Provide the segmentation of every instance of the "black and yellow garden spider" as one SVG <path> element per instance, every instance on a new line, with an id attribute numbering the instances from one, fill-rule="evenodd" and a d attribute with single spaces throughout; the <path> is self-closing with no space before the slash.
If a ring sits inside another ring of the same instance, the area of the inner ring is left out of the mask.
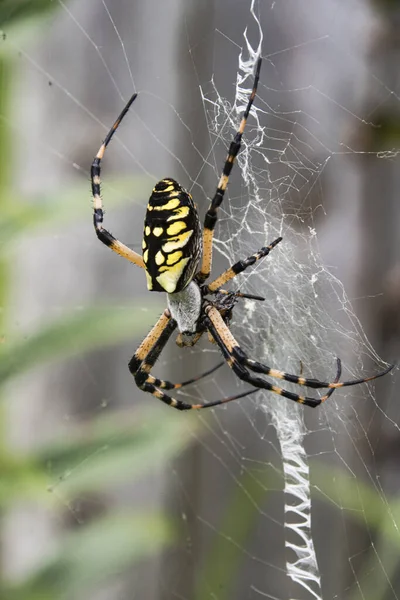
<path id="1" fill-rule="evenodd" d="M 256 93 L 262 63 L 260 57 L 257 62 L 253 88 L 237 132 L 232 141 L 215 194 L 205 216 L 203 233 L 200 226 L 199 217 L 191 195 L 172 178 L 165 178 L 156 184 L 150 197 L 144 223 L 143 252 L 141 256 L 112 236 L 103 226 L 103 210 L 100 192 L 100 164 L 108 144 L 138 94 L 132 96 L 107 135 L 92 164 L 91 171 L 92 192 L 94 201 L 94 226 L 98 239 L 116 253 L 145 270 L 149 291 L 167 292 L 168 307 L 140 345 L 129 363 L 129 368 L 139 388 L 150 393 L 163 402 L 179 410 L 198 409 L 215 406 L 246 396 L 261 388 L 307 406 L 316 407 L 326 400 L 336 388 L 355 385 L 381 377 L 391 370 L 392 366 L 374 376 L 340 383 L 341 363 L 337 358 L 337 370 L 335 380 L 330 383 L 291 374 L 274 369 L 249 358 L 232 335 L 229 326 L 234 306 L 240 297 L 265 300 L 259 297 L 223 290 L 224 285 L 257 261 L 267 256 L 274 247 L 282 241 L 280 237 L 251 256 L 234 264 L 210 283 L 205 283 L 210 276 L 212 261 L 213 233 L 217 221 L 218 209 L 222 203 L 234 162 L 241 148 L 241 140 Z M 163 390 L 179 389 L 208 375 L 220 367 L 222 363 L 195 378 L 176 384 L 152 377 L 151 370 L 176 327 L 179 332 L 176 343 L 180 346 L 193 346 L 205 332 L 219 347 L 226 362 L 239 378 L 253 386 L 250 390 L 222 399 L 196 404 L 189 404 L 166 394 Z M 315 389 L 328 388 L 328 392 L 322 397 L 314 398 L 295 394 L 274 385 L 253 373 L 262 374 Z"/>

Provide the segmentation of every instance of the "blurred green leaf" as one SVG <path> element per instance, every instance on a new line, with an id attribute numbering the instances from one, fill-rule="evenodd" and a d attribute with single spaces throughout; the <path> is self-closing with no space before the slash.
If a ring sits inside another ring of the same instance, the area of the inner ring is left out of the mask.
<path id="1" fill-rule="evenodd" d="M 35 332 L 15 341 L 3 343 L 0 349 L 0 386 L 7 382 L 12 378 L 40 364 L 64 357 L 79 355 L 91 349 L 112 345 L 144 332 L 154 323 L 162 308 L 156 308 L 158 304 L 150 302 L 147 298 L 145 309 L 141 303 L 137 303 L 123 307 L 96 307 L 84 308 L 57 321 L 43 327 Z"/>
<path id="2" fill-rule="evenodd" d="M 42 34 L 47 22 L 53 13 L 61 9 L 61 3 L 55 0 L 0 0 L 0 60 L 6 59 L 11 64 L 13 59 L 17 57 L 23 44 L 35 41 Z M 48 28 L 51 28 L 51 22 L 48 22 Z M 70 3 L 66 0 L 66 4 Z"/>
<path id="3" fill-rule="evenodd" d="M 36 17 L 41 14 L 45 14 L 50 11 L 60 7 L 59 3 L 52 0 L 1 0 L 0 5 L 0 22 L 2 26 L 10 24 L 16 21 L 21 21 L 34 16 Z"/>
<path id="4" fill-rule="evenodd" d="M 3 508 L 15 505 L 19 499 L 32 500 L 46 506 L 59 508 L 59 496 L 72 500 L 82 493 L 109 489 L 113 485 L 128 480 L 132 481 L 153 469 L 161 469 L 190 443 L 199 423 L 193 416 L 178 414 L 164 406 L 162 411 L 153 407 L 143 411 L 132 406 L 132 410 L 113 412 L 106 412 L 84 424 L 76 424 L 62 435 L 58 434 L 57 439 L 27 453 L 15 452 L 11 455 L 4 448 L 0 452 L 0 504 Z M 132 396 L 136 388 L 132 381 Z M 51 494 L 57 490 L 57 495 Z"/>
<path id="5" fill-rule="evenodd" d="M 332 467 L 328 469 L 315 461 L 312 466 L 312 474 L 318 482 L 318 497 L 326 502 L 342 508 L 351 519 L 356 521 L 363 525 L 367 522 L 369 528 L 379 529 L 380 534 L 384 534 L 391 543 L 400 548 L 400 533 L 397 526 L 393 528 L 393 524 L 400 523 L 400 501 L 396 498 L 389 499 L 383 495 L 380 489 L 367 484 L 358 476 L 356 480 L 353 475 L 341 469 Z"/>
<path id="6" fill-rule="evenodd" d="M 0 237 L 2 245 L 2 251 L 8 250 L 8 245 L 21 235 L 36 229 L 60 227 L 66 223 L 85 218 L 92 228 L 92 209 L 89 185 L 86 181 L 68 187 L 57 193 L 57 199 L 54 194 L 40 198 L 31 198 L 25 201 L 19 196 L 7 196 L 7 201 L 2 203 L 2 214 L 0 226 Z M 148 177 L 142 176 L 115 179 L 107 181 L 103 187 L 107 198 L 107 205 L 113 210 L 128 203 L 140 203 L 145 204 L 145 200 L 149 194 L 151 187 Z"/>
<path id="7" fill-rule="evenodd" d="M 80 592 L 100 585 L 105 581 L 120 574 L 134 562 L 152 555 L 170 543 L 174 537 L 172 525 L 160 515 L 153 513 L 126 513 L 101 518 L 87 526 L 66 535 L 60 549 L 37 572 L 21 585 L 9 586 L 4 597 L 10 600 L 24 598 L 51 599 L 72 598 Z"/>
<path id="8" fill-rule="evenodd" d="M 69 497 L 92 490 L 99 490 L 126 479 L 132 480 L 154 468 L 160 468 L 190 443 L 198 421 L 186 417 L 164 407 L 165 410 L 151 410 L 143 411 L 133 410 L 100 417 L 82 425 L 78 425 L 72 434 L 65 436 L 36 453 L 36 463 L 48 469 L 56 483 L 57 488 Z M 135 390 L 134 382 L 132 382 L 132 396 Z"/>
<path id="9" fill-rule="evenodd" d="M 335 509 L 339 506 L 348 519 L 353 521 L 363 529 L 367 527 L 369 535 L 373 536 L 374 544 L 364 553 L 362 568 L 359 568 L 357 587 L 349 596 L 349 600 L 383 600 L 392 589 L 390 582 L 394 581 L 399 565 L 400 534 L 398 526 L 400 522 L 400 500 L 396 497 L 391 498 L 385 495 L 380 487 L 374 487 L 348 471 L 330 466 L 328 470 L 320 461 L 313 461 L 311 473 L 313 478 L 319 483 L 316 489 L 319 499 L 330 505 Z M 380 569 L 376 569 L 376 559 L 379 555 Z"/>
<path id="10" fill-rule="evenodd" d="M 236 588 L 238 572 L 243 556 L 243 550 L 246 546 L 246 542 L 253 532 L 253 528 L 260 514 L 262 503 L 266 501 L 267 495 L 271 487 L 271 473 L 267 470 L 261 475 L 248 470 L 243 473 L 238 484 L 233 488 L 233 492 L 224 508 L 223 517 L 218 526 L 219 534 L 215 536 L 210 550 L 207 555 L 204 567 L 200 576 L 197 581 L 197 588 L 195 594 L 195 600 L 203 600 L 207 598 L 218 598 L 218 600 L 227 600 L 233 597 Z"/>

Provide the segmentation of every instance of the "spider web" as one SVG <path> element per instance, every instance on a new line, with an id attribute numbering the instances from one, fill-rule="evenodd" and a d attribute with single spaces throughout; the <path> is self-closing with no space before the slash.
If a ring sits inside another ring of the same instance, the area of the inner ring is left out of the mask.
<path id="1" fill-rule="evenodd" d="M 246 128 L 243 145 L 220 212 L 215 244 L 215 274 L 282 235 L 283 241 L 253 269 L 249 269 L 230 287 L 267 298 L 265 302 L 243 301 L 237 304 L 231 330 L 250 356 L 275 368 L 326 380 L 335 378 L 336 357 L 343 359 L 343 380 L 371 375 L 385 367 L 374 347 L 388 360 L 394 359 L 391 344 L 370 343 L 357 315 L 366 315 L 373 335 L 372 314 L 381 307 L 382 279 L 365 295 L 357 281 L 363 267 L 363 181 L 366 161 L 379 174 L 380 164 L 397 165 L 399 145 L 364 147 L 375 126 L 374 117 L 387 100 L 399 111 L 399 83 L 382 81 L 366 60 L 367 32 L 376 19 L 364 5 L 355 2 L 343 9 L 328 0 L 309 8 L 289 2 L 246 2 L 227 20 L 225 5 L 217 4 L 213 27 L 201 35 L 185 22 L 184 62 L 172 70 L 176 55 L 175 35 L 181 34 L 175 4 L 152 14 L 152 6 L 138 3 L 137 22 L 145 25 L 153 41 L 162 32 L 167 46 L 154 49 L 142 37 L 135 20 L 129 29 L 115 6 L 105 1 L 84 2 L 84 9 L 60 1 L 60 47 L 72 48 L 76 58 L 66 70 L 46 58 L 46 46 L 37 50 L 7 29 L 7 43 L 18 50 L 33 108 L 21 106 L 13 127 L 28 147 L 38 144 L 41 156 L 29 163 L 21 186 L 25 193 L 59 192 L 60 182 L 77 176 L 87 179 L 87 165 L 108 128 L 134 87 L 141 94 L 105 160 L 103 175 L 107 225 L 114 233 L 137 249 L 147 197 L 121 223 L 108 196 L 107 176 L 126 168 L 148 178 L 148 191 L 159 178 L 172 175 L 190 189 L 204 214 L 252 87 L 255 60 L 261 51 L 263 64 L 257 97 Z M 169 568 L 157 565 L 158 590 L 154 586 L 154 563 L 149 576 L 133 575 L 133 587 L 146 598 L 302 598 L 361 600 L 399 598 L 398 566 L 398 521 L 395 497 L 399 481 L 390 462 L 381 457 L 389 441 L 396 452 L 400 429 L 390 375 L 379 386 L 365 385 L 336 391 L 324 406 L 314 411 L 264 392 L 196 417 L 204 432 L 196 434 L 196 456 L 182 466 L 176 463 L 135 490 L 117 486 L 111 490 L 116 504 L 134 500 L 145 505 L 151 495 L 162 506 L 166 492 L 186 534 L 186 548 L 178 548 Z M 92 266 L 98 262 L 101 283 L 122 305 L 131 294 L 146 299 L 142 274 L 129 270 L 95 243 L 88 210 L 84 226 L 44 238 L 34 252 L 29 238 L 20 252 L 17 292 L 18 330 L 42 319 L 44 313 L 61 314 L 93 298 Z M 132 342 L 112 356 L 119 358 L 111 369 L 109 357 L 78 358 L 75 365 L 57 369 L 55 385 L 48 372 L 28 382 L 34 401 L 26 408 L 26 388 L 16 392 L 15 425 L 18 446 L 37 442 L 31 429 L 56 384 L 58 402 L 47 413 L 41 436 L 67 433 L 69 423 L 80 419 L 79 400 L 91 396 L 87 412 L 110 411 L 112 406 L 141 403 L 125 366 L 137 342 Z M 203 383 L 181 392 L 182 398 L 222 398 L 244 387 L 232 376 L 218 372 Z M 20 511 L 11 516 L 7 543 L 10 572 L 23 572 L 35 563 L 29 552 L 21 556 Z M 49 484 L 61 507 L 82 525 L 87 522 L 84 510 L 79 516 L 62 484 L 80 470 L 68 467 L 59 481 L 49 468 Z M 157 374 L 180 379 L 182 353 L 171 348 L 161 358 Z M 219 361 L 217 350 L 205 344 L 187 351 L 192 368 Z M 46 510 L 36 524 L 38 535 L 53 541 Z M 66 117 L 43 138 L 43 129 L 52 112 Z M 52 271 L 40 292 L 29 274 Z M 94 79 L 86 96 L 80 89 L 84 69 Z M 211 42 L 215 51 L 210 64 L 202 64 L 201 54 Z M 182 97 L 181 78 L 189 72 L 192 84 Z M 193 98 L 200 108 L 198 121 L 189 117 Z M 105 590 L 104 598 L 121 598 L 122 591 Z M 180 565 L 192 574 L 191 587 L 182 576 Z M 63 241 L 78 248 L 59 255 Z M 30 527 L 37 514 L 27 510 L 26 521 Z M 371 87 L 372 106 L 362 104 Z M 289 29 L 273 36 L 273 25 Z M 105 448 L 98 448 L 84 459 L 89 461 Z M 29 311 L 23 299 L 35 295 Z M 58 256 L 58 265 L 50 265 L 48 256 Z M 98 29 L 90 24 L 95 17 L 103 25 Z M 299 393 L 299 387 L 285 384 L 285 388 Z M 76 289 L 71 303 L 71 281 Z"/>
<path id="2" fill-rule="evenodd" d="M 304 109 L 287 110 L 274 108 L 285 92 L 300 97 L 312 87 L 286 90 L 271 88 L 267 85 L 270 98 L 257 100 L 241 154 L 238 159 L 242 177 L 242 193 L 238 203 L 226 202 L 222 208 L 224 223 L 216 245 L 230 263 L 233 257 L 244 257 L 279 236 L 284 237 L 281 247 L 253 271 L 242 276 L 241 287 L 250 293 L 266 295 L 267 304 L 261 306 L 249 300 L 240 315 L 239 338 L 251 355 L 256 351 L 268 365 L 272 361 L 289 372 L 318 373 L 329 373 L 332 380 L 335 356 L 346 356 L 352 367 L 349 371 L 353 379 L 373 361 L 379 360 L 355 315 L 342 284 L 321 261 L 317 232 L 313 225 L 315 209 L 310 199 L 331 157 L 352 150 L 339 139 L 330 140 L 328 145 L 314 135 L 315 121 Z M 322 599 L 321 577 L 312 533 L 310 469 L 304 440 L 308 432 L 303 409 L 259 392 L 257 400 L 268 415 L 276 431 L 282 462 L 284 486 L 284 519 L 287 575 L 311 597 Z M 244 30 L 244 47 L 239 56 L 235 103 L 231 105 L 219 95 L 215 86 L 211 95 L 202 95 L 210 120 L 209 128 L 213 138 L 229 137 L 224 131 L 232 131 L 243 113 L 251 87 L 251 79 L 257 58 L 261 54 L 263 31 L 252 1 L 250 11 L 258 27 L 259 43 L 252 46 Z M 332 428 L 336 419 L 343 419 L 335 397 L 323 417 Z M 272 81 L 268 73 L 276 68 L 272 56 L 263 70 L 262 81 Z M 299 222 L 306 222 L 306 227 L 299 228 Z M 376 402 L 370 389 L 366 393 Z M 308 104 L 302 98 L 299 104 Z"/>

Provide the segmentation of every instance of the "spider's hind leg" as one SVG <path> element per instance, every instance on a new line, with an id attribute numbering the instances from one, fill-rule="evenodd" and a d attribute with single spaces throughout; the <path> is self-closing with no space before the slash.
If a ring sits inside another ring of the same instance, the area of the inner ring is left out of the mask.
<path id="1" fill-rule="evenodd" d="M 101 173 L 101 162 L 108 145 L 119 125 L 138 95 L 134 93 L 113 125 L 107 135 L 91 165 L 91 183 L 94 209 L 93 220 L 95 232 L 99 240 L 113 251 L 139 267 L 144 268 L 144 263 L 142 257 L 117 239 L 107 230 L 103 227 L 104 213 L 101 195 L 101 181 L 100 177 Z"/>
<path id="2" fill-rule="evenodd" d="M 210 369 L 192 378 L 179 383 L 173 383 L 167 380 L 161 380 L 150 375 L 148 377 L 146 381 L 152 384 L 156 387 L 162 389 L 170 390 L 175 389 L 180 389 L 187 386 L 197 382 L 210 375 L 216 371 L 225 364 L 225 361 L 222 361 Z"/>
<path id="3" fill-rule="evenodd" d="M 383 376 L 392 369 L 393 365 L 381 372 L 371 377 L 340 382 L 338 375 L 341 369 L 341 361 L 337 358 L 337 375 L 335 380 L 331 382 L 325 382 L 287 373 L 270 367 L 248 358 L 246 354 L 241 348 L 226 325 L 218 310 L 210 304 L 206 309 L 207 314 L 206 325 L 217 342 L 227 362 L 239 378 L 257 387 L 268 390 L 292 400 L 312 407 L 316 407 L 330 397 L 332 390 L 342 387 L 355 385 L 367 382 Z M 251 375 L 248 369 L 256 373 L 260 373 L 306 387 L 310 387 L 315 389 L 328 388 L 329 392 L 320 398 L 313 398 L 292 393 L 280 388 L 261 378 Z"/>
<path id="4" fill-rule="evenodd" d="M 257 377 L 250 373 L 248 364 L 238 360 L 238 354 L 243 353 L 219 312 L 215 307 L 210 304 L 206 310 L 207 314 L 206 321 L 207 327 L 218 344 L 225 359 L 230 367 L 239 378 L 253 386 L 257 389 L 265 389 L 279 395 L 296 402 L 302 404 L 312 407 L 316 407 L 332 395 L 333 389 L 329 390 L 325 395 L 320 398 L 314 398 L 293 393 L 272 384 L 267 380 Z M 341 372 L 341 361 L 337 358 L 337 370 L 335 379 L 332 388 L 337 387 Z M 293 382 L 298 384 L 298 381 Z M 270 369 L 270 375 L 272 370 Z"/>
<path id="5" fill-rule="evenodd" d="M 137 385 L 141 390 L 150 393 L 155 397 L 170 406 L 179 410 L 186 410 L 197 409 L 213 405 L 215 403 L 199 404 L 189 404 L 180 400 L 171 397 L 162 391 L 164 389 L 178 389 L 196 382 L 211 374 L 221 367 L 225 362 L 221 362 L 212 368 L 192 378 L 181 383 L 174 383 L 156 378 L 150 374 L 152 368 L 155 364 L 168 341 L 177 326 L 176 322 L 172 319 L 168 310 L 166 310 L 143 341 L 129 363 L 129 370 L 134 377 Z M 252 390 L 239 394 L 239 398 L 254 392 Z M 236 399 L 235 395 L 232 399 Z"/>

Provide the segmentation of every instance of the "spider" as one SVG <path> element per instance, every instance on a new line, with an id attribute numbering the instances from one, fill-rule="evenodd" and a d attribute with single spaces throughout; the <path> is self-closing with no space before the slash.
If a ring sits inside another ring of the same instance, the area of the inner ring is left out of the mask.
<path id="1" fill-rule="evenodd" d="M 355 385 L 381 377 L 390 371 L 393 365 L 373 376 L 361 379 L 339 382 L 342 362 L 337 358 L 336 378 L 331 382 L 325 382 L 277 370 L 252 359 L 244 352 L 229 329 L 233 309 L 239 298 L 265 299 L 260 297 L 224 290 L 223 286 L 267 255 L 282 241 L 281 236 L 246 259 L 238 261 L 207 285 L 212 263 L 213 233 L 235 159 L 240 151 L 242 137 L 257 90 L 261 66 L 261 56 L 257 61 L 253 88 L 238 129 L 231 143 L 215 194 L 206 213 L 202 232 L 196 207 L 190 194 L 173 179 L 168 177 L 158 182 L 152 190 L 146 212 L 141 256 L 117 239 L 103 227 L 103 207 L 100 192 L 100 165 L 109 142 L 137 96 L 133 94 L 105 138 L 91 166 L 91 184 L 94 203 L 94 227 L 98 239 L 113 251 L 145 271 L 148 290 L 167 293 L 167 308 L 140 345 L 129 363 L 129 369 L 140 389 L 151 394 L 164 403 L 179 410 L 199 409 L 216 406 L 244 397 L 260 389 L 264 389 L 301 404 L 316 407 L 326 400 L 336 388 Z M 162 390 L 177 390 L 210 374 L 225 363 L 220 363 L 212 369 L 183 383 L 174 383 L 156 378 L 150 372 L 175 329 L 179 331 L 176 343 L 180 346 L 194 346 L 206 331 L 210 340 L 218 345 L 224 358 L 237 377 L 251 385 L 251 389 L 230 397 L 196 404 L 190 404 L 170 396 Z M 261 374 L 310 388 L 329 388 L 325 395 L 315 398 L 292 393 L 254 374 Z"/>

